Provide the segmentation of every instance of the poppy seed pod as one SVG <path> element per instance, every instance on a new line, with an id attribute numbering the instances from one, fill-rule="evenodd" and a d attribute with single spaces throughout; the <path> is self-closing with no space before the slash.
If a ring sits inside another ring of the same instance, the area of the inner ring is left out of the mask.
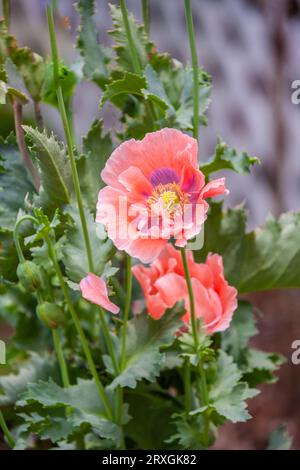
<path id="1" fill-rule="evenodd" d="M 39 267 L 34 262 L 30 261 L 26 261 L 19 264 L 17 270 L 17 275 L 20 283 L 27 292 L 33 292 L 41 287 L 43 283 L 42 279 L 42 275 Z"/>
<path id="2" fill-rule="evenodd" d="M 64 313 L 61 307 L 54 303 L 46 302 L 41 303 L 43 304 L 38 305 L 36 311 L 39 318 L 47 327 L 51 329 L 55 329 L 62 325 L 64 321 Z"/>

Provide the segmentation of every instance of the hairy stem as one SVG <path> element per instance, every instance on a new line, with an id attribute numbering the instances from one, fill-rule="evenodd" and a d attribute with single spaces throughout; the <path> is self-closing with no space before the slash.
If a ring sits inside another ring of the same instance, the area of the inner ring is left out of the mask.
<path id="1" fill-rule="evenodd" d="M 193 70 L 193 128 L 193 135 L 197 141 L 199 137 L 199 74 L 197 53 L 193 21 L 192 13 L 190 4 L 190 0 L 185 0 L 185 9 L 187 28 L 188 29 L 190 46 L 192 62 Z"/>
<path id="2" fill-rule="evenodd" d="M 36 123 L 39 130 L 42 131 L 44 127 L 43 118 L 40 106 L 40 102 L 38 101 L 34 101 L 33 103 L 34 107 L 34 111 Z"/>
<path id="3" fill-rule="evenodd" d="M 39 174 L 32 161 L 29 155 L 26 144 L 25 139 L 24 132 L 22 126 L 22 105 L 17 99 L 13 99 L 13 108 L 15 124 L 15 129 L 17 142 L 20 153 L 23 161 L 31 176 L 34 186 L 37 191 L 39 190 L 40 182 Z"/>
<path id="4" fill-rule="evenodd" d="M 14 439 L 7 426 L 5 419 L 1 410 L 0 411 L 0 426 L 5 436 L 10 447 L 13 449 L 15 445 L 15 443 Z"/>
<path id="5" fill-rule="evenodd" d="M 122 336 L 121 359 L 121 370 L 123 370 L 125 366 L 126 360 L 126 348 L 127 330 L 127 326 L 131 302 L 132 284 L 131 260 L 130 256 L 126 255 L 126 298 L 124 311 L 123 324 Z"/>

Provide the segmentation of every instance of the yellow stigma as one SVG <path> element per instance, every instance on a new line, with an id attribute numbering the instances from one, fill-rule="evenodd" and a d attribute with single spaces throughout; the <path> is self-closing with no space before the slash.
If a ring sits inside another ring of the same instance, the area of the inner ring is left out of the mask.
<path id="1" fill-rule="evenodd" d="M 172 215 L 183 209 L 184 204 L 188 203 L 188 199 L 187 195 L 183 193 L 178 184 L 174 183 L 169 183 L 165 185 L 161 184 L 157 186 L 152 194 L 148 199 L 149 206 L 154 207 L 160 207 Z"/>
<path id="2" fill-rule="evenodd" d="M 164 191 L 160 196 L 160 200 L 161 200 L 163 204 L 163 208 L 169 210 L 170 212 L 176 203 L 176 205 L 181 202 L 176 192 L 172 191 Z"/>

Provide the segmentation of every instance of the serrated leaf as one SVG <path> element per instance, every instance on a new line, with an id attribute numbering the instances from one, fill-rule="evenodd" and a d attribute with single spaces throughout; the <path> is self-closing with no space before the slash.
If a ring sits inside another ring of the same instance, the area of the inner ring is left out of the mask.
<path id="1" fill-rule="evenodd" d="M 12 373 L 0 376 L 0 406 L 7 406 L 15 403 L 22 393 L 26 390 L 28 383 L 40 379 L 47 379 L 53 368 L 53 364 L 51 358 L 48 356 L 42 356 L 39 354 L 31 352 L 29 358 L 20 364 L 17 373 Z"/>
<path id="2" fill-rule="evenodd" d="M 193 130 L 193 70 L 189 67 L 184 68 L 183 86 L 179 100 L 179 105 L 176 109 L 175 118 L 175 127 L 184 130 Z M 203 70 L 199 70 L 199 123 L 203 125 L 207 125 L 207 120 L 205 113 L 210 103 L 210 96 L 212 87 L 211 82 L 211 77 Z"/>
<path id="3" fill-rule="evenodd" d="M 285 426 L 281 425 L 271 433 L 269 437 L 269 441 L 268 445 L 267 450 L 288 450 L 292 447 L 293 441 L 292 437 L 289 435 L 287 430 Z"/>
<path id="4" fill-rule="evenodd" d="M 154 320 L 146 314 L 142 314 L 138 315 L 129 321 L 127 328 L 127 341 L 126 364 L 124 369 L 119 376 L 114 379 L 110 386 L 113 389 L 118 386 L 135 388 L 138 381 L 144 379 L 151 382 L 159 375 L 163 357 L 160 351 L 161 346 L 171 344 L 175 338 L 175 334 L 182 324 L 180 317 L 184 310 L 179 306 L 172 309 L 168 310 L 160 320 Z"/>
<path id="5" fill-rule="evenodd" d="M 44 408 L 52 408 L 72 407 L 72 413 L 69 413 L 68 422 L 73 425 L 69 428 L 68 436 L 76 430 L 83 424 L 89 425 L 94 432 L 99 436 L 103 438 L 108 439 L 117 445 L 121 442 L 121 434 L 119 426 L 105 418 L 105 414 L 96 385 L 93 380 L 86 380 L 78 379 L 78 384 L 63 389 L 50 379 L 47 383 L 40 381 L 29 385 L 27 390 L 18 404 L 21 408 L 28 405 L 38 403 Z"/>
<path id="6" fill-rule="evenodd" d="M 240 293 L 245 293 L 278 288 L 300 287 L 300 212 L 291 212 L 283 213 L 277 220 L 270 216 L 262 227 L 257 228 L 251 232 L 246 233 L 246 211 L 240 206 L 222 212 L 222 205 L 212 203 L 205 227 L 205 240 L 204 247 L 200 253 L 194 252 L 197 260 L 204 259 L 209 252 L 219 253 L 223 258 L 226 278 L 229 283 L 237 287 Z"/>
<path id="7" fill-rule="evenodd" d="M 110 81 L 109 83 L 105 85 L 105 90 L 101 98 L 100 107 L 102 107 L 106 101 L 110 101 L 114 103 L 117 107 L 122 107 L 124 103 L 124 96 L 126 100 L 127 94 L 137 95 L 141 97 L 143 96 L 142 89 L 146 88 L 147 84 L 145 78 L 137 74 L 129 72 L 125 72 L 122 78 L 115 80 Z"/>
<path id="8" fill-rule="evenodd" d="M 65 243 L 62 249 L 64 262 L 67 274 L 71 281 L 78 282 L 90 271 L 86 252 L 86 248 L 79 215 L 78 210 L 71 206 L 68 211 L 74 223 L 70 223 L 65 234 Z M 88 230 L 94 263 L 94 273 L 101 276 L 105 268 L 106 263 L 111 259 L 115 251 L 113 244 L 109 238 L 104 233 L 101 239 L 97 236 L 97 225 L 92 214 L 86 211 L 87 228 Z"/>
<path id="9" fill-rule="evenodd" d="M 253 308 L 251 304 L 245 301 L 239 301 L 238 308 L 235 312 L 229 328 L 223 333 L 222 342 L 222 346 L 234 359 L 237 364 L 243 364 L 246 360 L 245 356 L 246 354 L 246 350 L 250 338 L 256 335 L 258 331 L 255 325 L 255 321 L 253 312 Z"/>
<path id="10" fill-rule="evenodd" d="M 255 164 L 261 163 L 257 157 L 250 157 L 245 151 L 239 152 L 233 148 L 229 148 L 227 144 L 223 140 L 219 138 L 215 151 L 215 153 L 208 162 L 204 163 L 200 168 L 206 177 L 207 176 L 214 172 L 226 169 L 230 169 L 240 174 L 245 174 L 250 173 L 251 167 Z"/>
<path id="11" fill-rule="evenodd" d="M 2 229 L 13 230 L 19 209 L 24 207 L 24 200 L 27 193 L 32 193 L 34 190 L 33 186 L 28 176 L 21 159 L 14 136 L 11 134 L 5 141 L 1 139 L 0 144 L 0 225 Z"/>
<path id="12" fill-rule="evenodd" d="M 98 193 L 104 184 L 101 179 L 100 174 L 105 165 L 105 164 L 113 149 L 110 134 L 102 135 L 102 129 L 103 125 L 102 121 L 94 121 L 87 135 L 83 139 L 83 150 L 84 154 L 77 161 L 77 167 L 80 183 L 82 196 L 84 199 L 91 212 L 95 211 Z"/>
<path id="13" fill-rule="evenodd" d="M 177 432 L 165 441 L 168 443 L 179 442 L 180 448 L 192 450 L 204 450 L 207 445 L 206 442 L 204 445 L 204 421 L 203 416 L 200 414 L 188 418 L 184 417 L 180 417 L 174 421 L 176 428 Z"/>
<path id="14" fill-rule="evenodd" d="M 248 384 L 240 381 L 241 377 L 241 373 L 231 356 L 227 355 L 224 351 L 220 350 L 217 362 L 217 366 L 215 380 L 210 385 L 210 391 L 209 395 L 210 401 L 210 406 L 216 410 L 218 414 L 233 422 L 243 422 L 250 418 L 247 408 L 246 400 L 255 396 L 260 392 L 254 389 L 249 388 Z"/>
<path id="15" fill-rule="evenodd" d="M 37 206 L 40 205 L 46 213 L 52 214 L 57 208 L 70 203 L 73 189 L 72 176 L 70 164 L 66 151 L 63 145 L 58 142 L 52 133 L 49 137 L 45 131 L 42 132 L 29 126 L 23 126 L 24 131 L 32 144 L 32 148 L 39 166 L 41 178 L 41 185 L 38 198 L 35 200 Z"/>
<path id="16" fill-rule="evenodd" d="M 129 71 L 134 71 L 132 63 L 128 41 L 121 10 L 119 6 L 110 4 L 110 7 L 113 25 L 114 29 L 109 32 L 114 41 L 114 46 L 117 56 L 117 63 L 121 69 Z M 153 44 L 149 42 L 143 25 L 138 25 L 131 12 L 128 16 L 129 25 L 133 42 L 137 53 L 139 63 L 143 67 L 146 65 L 148 56 L 147 55 L 153 49 Z"/>
<path id="17" fill-rule="evenodd" d="M 83 73 L 85 78 L 93 81 L 102 87 L 108 78 L 108 72 L 107 65 L 109 62 L 108 52 L 99 44 L 93 18 L 95 11 L 95 4 L 94 0 L 80 0 L 77 4 L 77 8 L 80 15 L 80 19 L 79 34 L 77 38 L 77 47 L 79 50 L 84 62 L 83 69 Z"/>

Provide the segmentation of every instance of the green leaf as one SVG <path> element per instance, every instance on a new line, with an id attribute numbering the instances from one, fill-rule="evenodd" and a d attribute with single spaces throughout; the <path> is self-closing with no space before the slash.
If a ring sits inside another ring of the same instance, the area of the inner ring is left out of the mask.
<path id="1" fill-rule="evenodd" d="M 235 312 L 229 328 L 223 333 L 222 342 L 222 346 L 234 359 L 237 364 L 243 364 L 246 360 L 247 348 L 249 339 L 258 333 L 255 322 L 252 305 L 245 301 L 239 301 L 238 308 Z"/>
<path id="2" fill-rule="evenodd" d="M 199 253 L 195 252 L 196 260 L 204 259 L 209 252 L 218 253 L 223 256 L 226 278 L 229 282 L 237 287 L 240 293 L 252 292 L 278 288 L 300 287 L 300 212 L 288 212 L 281 215 L 278 220 L 270 216 L 262 227 L 256 229 L 250 233 L 246 233 L 246 211 L 240 206 L 222 212 L 222 205 L 212 203 L 205 228 L 205 241 L 203 250 Z"/>
<path id="3" fill-rule="evenodd" d="M 190 67 L 186 67 L 183 71 L 183 85 L 179 100 L 179 105 L 176 109 L 175 120 L 175 127 L 184 130 L 193 130 L 193 71 Z M 205 125 L 207 124 L 207 120 L 205 113 L 211 101 L 210 96 L 212 87 L 211 82 L 211 77 L 203 70 L 199 70 L 199 118 L 200 124 Z"/>
<path id="4" fill-rule="evenodd" d="M 128 322 L 127 331 L 127 347 L 126 364 L 124 369 L 119 376 L 114 379 L 110 386 L 113 389 L 119 386 L 132 388 L 136 387 L 138 381 L 144 379 L 151 382 L 160 374 L 160 370 L 164 357 L 160 350 L 162 346 L 170 345 L 175 339 L 175 334 L 182 324 L 180 317 L 184 311 L 180 305 L 173 309 L 168 310 L 164 316 L 159 320 L 155 320 L 145 314 L 138 315 Z"/>
<path id="5" fill-rule="evenodd" d="M 142 89 L 146 88 L 147 84 L 145 78 L 141 76 L 134 73 L 129 72 L 125 72 L 122 78 L 117 80 L 113 80 L 105 85 L 105 90 L 101 98 L 100 107 L 102 107 L 107 100 L 111 101 L 117 106 L 122 108 L 124 104 L 124 98 L 127 99 L 127 94 L 139 95 L 137 96 L 143 97 Z"/>
<path id="6" fill-rule="evenodd" d="M 166 442 L 168 443 L 179 442 L 180 448 L 192 450 L 204 450 L 208 444 L 205 442 L 204 431 L 204 419 L 202 415 L 198 414 L 199 415 L 192 416 L 188 419 L 183 416 L 177 418 L 174 422 L 177 432 L 169 438 Z"/>
<path id="7" fill-rule="evenodd" d="M 79 34 L 77 38 L 77 47 L 79 50 L 84 62 L 83 67 L 83 73 L 85 78 L 93 81 L 102 87 L 108 78 L 108 72 L 107 65 L 109 62 L 109 57 L 106 50 L 98 43 L 97 33 L 93 19 L 95 11 L 95 4 L 94 0 L 80 0 L 77 4 L 77 8 L 80 15 L 80 21 Z"/>
<path id="8" fill-rule="evenodd" d="M 131 58 L 130 50 L 125 29 L 121 10 L 119 6 L 110 4 L 110 7 L 113 25 L 113 30 L 109 31 L 114 41 L 114 47 L 117 56 L 116 58 L 118 66 L 123 70 L 134 71 Z M 137 54 L 139 62 L 142 68 L 145 66 L 148 60 L 148 56 L 153 48 L 153 44 L 149 42 L 143 25 L 138 25 L 135 20 L 133 15 L 129 12 L 128 17 L 132 38 Z"/>
<path id="9" fill-rule="evenodd" d="M 77 161 L 77 167 L 80 183 L 82 196 L 91 212 L 95 212 L 98 192 L 105 185 L 101 179 L 100 174 L 103 169 L 108 158 L 113 151 L 111 138 L 109 134 L 103 135 L 103 122 L 95 120 L 87 135 L 83 139 L 83 150 L 84 154 Z"/>
<path id="10" fill-rule="evenodd" d="M 162 398 L 160 389 L 157 385 L 146 386 L 142 385 L 133 391 L 131 390 L 126 392 L 126 401 L 129 405 L 129 410 L 132 418 L 125 428 L 126 435 L 135 442 L 138 449 L 157 450 L 162 449 L 166 449 L 166 445 L 164 441 L 175 431 L 171 418 L 174 411 L 174 404 L 171 399 Z M 159 432 L 153 432 L 154 429 L 159 429 Z"/>
<path id="11" fill-rule="evenodd" d="M 293 441 L 292 437 L 289 435 L 284 425 L 281 425 L 271 433 L 269 437 L 269 443 L 267 449 L 268 450 L 288 450 L 292 447 Z"/>
<path id="12" fill-rule="evenodd" d="M 63 259 L 67 274 L 70 279 L 75 282 L 78 282 L 90 272 L 86 251 L 85 243 L 78 210 L 71 206 L 68 211 L 73 221 L 69 226 L 66 231 L 65 243 L 62 250 L 63 252 Z M 87 225 L 94 262 L 94 273 L 100 276 L 103 272 L 107 263 L 112 257 L 115 251 L 114 247 L 110 239 L 106 235 L 101 227 L 95 223 L 93 215 L 86 211 L 86 215 Z M 97 234 L 97 229 L 101 237 L 101 239 Z"/>
<path id="13" fill-rule="evenodd" d="M 252 388 L 262 383 L 273 383 L 277 381 L 277 376 L 274 375 L 274 372 L 285 362 L 285 358 L 279 354 L 273 353 L 268 353 L 254 348 L 246 349 L 245 356 L 245 364 L 241 369 L 243 373 L 243 378 Z"/>
<path id="14" fill-rule="evenodd" d="M 246 400 L 255 396 L 259 393 L 259 391 L 248 387 L 248 384 L 240 381 L 242 375 L 237 366 L 233 361 L 233 358 L 220 349 L 218 358 L 215 379 L 210 385 L 210 391 L 209 395 L 210 401 L 210 407 L 216 410 L 218 414 L 233 422 L 243 422 L 250 418 L 247 408 Z"/>
<path id="15" fill-rule="evenodd" d="M 67 111 L 70 106 L 71 99 L 74 93 L 75 88 L 79 80 L 75 72 L 68 67 L 61 59 L 59 65 L 58 73 L 59 77 L 59 82 L 62 88 L 62 91 L 64 98 Z M 54 83 L 53 62 L 47 61 L 45 67 L 45 79 L 43 84 L 42 93 L 42 101 L 57 108 L 58 106 L 56 87 Z"/>
<path id="16" fill-rule="evenodd" d="M 207 176 L 214 172 L 221 170 L 228 169 L 232 170 L 240 174 L 246 174 L 250 172 L 252 165 L 261 163 L 257 157 L 251 157 L 244 151 L 240 153 L 235 149 L 229 148 L 223 140 L 219 138 L 216 148 L 215 153 L 208 162 L 204 163 L 200 168 L 206 177 Z"/>
<path id="17" fill-rule="evenodd" d="M 39 166 L 41 177 L 41 186 L 38 197 L 35 201 L 36 205 L 40 205 L 45 212 L 52 214 L 57 208 L 70 203 L 73 189 L 72 176 L 70 163 L 64 146 L 57 141 L 54 135 L 48 136 L 45 131 L 42 132 L 29 126 L 22 126 L 25 132 L 32 144 L 32 148 Z"/>
<path id="18" fill-rule="evenodd" d="M 47 383 L 40 381 L 29 385 L 27 390 L 20 401 L 18 402 L 18 406 L 23 407 L 34 404 L 39 404 L 44 408 L 60 408 L 71 407 L 73 412 L 69 414 L 68 421 L 72 426 L 64 431 L 68 433 L 66 437 L 78 429 L 84 424 L 89 426 L 96 435 L 109 440 L 118 446 L 121 441 L 121 432 L 119 426 L 114 423 L 107 420 L 103 408 L 96 385 L 93 380 L 86 380 L 78 379 L 78 384 L 63 389 L 50 379 Z"/>
<path id="19" fill-rule="evenodd" d="M 23 48 L 16 48 L 11 50 L 10 56 L 17 68 L 24 81 L 25 85 L 33 100 L 37 101 L 41 100 L 42 89 L 44 82 L 45 78 L 46 66 L 44 61 L 42 57 L 37 54 L 32 52 L 27 46 Z"/>
<path id="20" fill-rule="evenodd" d="M 5 406 L 13 404 L 19 399 L 21 394 L 26 390 L 28 383 L 33 382 L 39 379 L 46 379 L 53 370 L 53 366 L 52 359 L 48 356 L 43 356 L 37 353 L 31 352 L 29 357 L 24 361 L 19 364 L 18 369 L 16 373 L 13 372 L 7 375 L 0 376 L 0 406 Z"/>
<path id="21" fill-rule="evenodd" d="M 23 164 L 16 144 L 15 137 L 11 134 L 6 140 L 0 139 L 0 190 L 1 194 L 0 203 L 0 225 L 2 229 L 13 230 L 19 209 L 24 207 L 24 201 L 27 194 L 33 192 L 34 190 L 33 186 L 28 176 Z"/>

